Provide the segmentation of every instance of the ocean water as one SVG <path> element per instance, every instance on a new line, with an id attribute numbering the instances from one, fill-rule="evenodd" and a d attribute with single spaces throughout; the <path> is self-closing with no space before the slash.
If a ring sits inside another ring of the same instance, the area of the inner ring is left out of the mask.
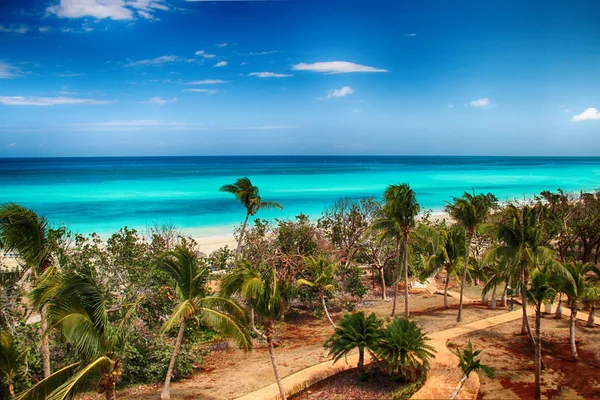
<path id="1" fill-rule="evenodd" d="M 317 218 L 322 210 L 341 197 L 359 198 L 369 196 L 380 197 L 388 184 L 407 182 L 415 191 L 422 206 L 435 212 L 443 209 L 445 202 L 465 191 L 492 192 L 501 200 L 522 199 L 546 190 L 561 188 L 570 191 L 600 189 L 600 158 L 532 157 L 449 157 L 427 156 L 299 156 L 233 157 L 152 157 L 0 159 L 0 202 L 15 202 L 33 208 L 55 225 L 64 223 L 72 230 L 83 233 L 97 232 L 105 236 L 125 226 L 143 230 L 155 223 L 171 222 L 188 234 L 196 236 L 218 236 L 231 234 L 233 226 L 242 222 L 245 211 L 232 196 L 218 191 L 221 185 L 234 182 L 237 177 L 247 176 L 259 187 L 262 199 L 281 202 L 285 210 L 260 210 L 258 217 L 270 219 L 293 217 L 301 212 Z"/>

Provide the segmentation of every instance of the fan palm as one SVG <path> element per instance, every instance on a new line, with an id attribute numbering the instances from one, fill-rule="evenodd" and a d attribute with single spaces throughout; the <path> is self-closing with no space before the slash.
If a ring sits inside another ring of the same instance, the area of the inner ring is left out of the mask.
<path id="1" fill-rule="evenodd" d="M 21 368 L 26 365 L 27 360 L 28 348 L 21 351 L 18 347 L 13 337 L 8 332 L 0 331 L 0 371 L 4 376 L 6 380 L 10 398 L 14 397 L 14 384 L 13 382 L 15 377 Z"/>
<path id="2" fill-rule="evenodd" d="M 0 245 L 2 249 L 16 251 L 28 270 L 25 274 L 37 278 L 48 268 L 53 264 L 52 242 L 49 236 L 50 227 L 46 219 L 37 215 L 34 211 L 13 203 L 0 204 Z M 47 329 L 47 316 L 45 304 L 36 304 L 41 316 L 41 327 L 40 332 L 42 333 L 41 354 L 44 377 L 49 377 L 51 373 L 50 356 L 48 337 L 45 333 Z"/>
<path id="3" fill-rule="evenodd" d="M 353 350 L 358 348 L 359 354 L 358 366 L 359 371 L 363 369 L 365 360 L 365 348 L 372 356 L 377 347 L 381 334 L 382 321 L 377 318 L 373 312 L 367 317 L 363 311 L 350 314 L 345 314 L 341 319 L 333 334 L 324 342 L 324 347 L 329 350 L 329 355 L 336 362 L 347 355 Z"/>
<path id="4" fill-rule="evenodd" d="M 32 400 L 45 399 L 60 400 L 73 398 L 76 394 L 89 390 L 94 387 L 109 400 L 116 399 L 115 385 L 122 373 L 121 358 L 130 328 L 130 323 L 137 304 L 131 305 L 115 326 L 110 322 L 106 308 L 105 295 L 94 279 L 88 274 L 72 274 L 63 277 L 58 285 L 34 289 L 32 297 L 42 297 L 46 298 L 51 328 L 57 329 L 74 348 L 81 360 L 60 369 L 19 395 L 18 400 Z"/>
<path id="5" fill-rule="evenodd" d="M 454 400 L 471 373 L 480 370 L 484 372 L 488 377 L 493 378 L 494 376 L 494 369 L 491 367 L 482 363 L 480 358 L 477 358 L 481 352 L 481 350 L 474 351 L 470 340 L 463 351 L 456 349 L 456 353 L 459 359 L 459 367 L 463 372 L 463 376 L 455 389 L 451 395 L 450 400 Z"/>
<path id="6" fill-rule="evenodd" d="M 586 326 L 592 328 L 594 327 L 595 323 L 595 306 L 597 301 L 600 300 L 600 285 L 596 282 L 590 282 L 586 288 L 584 295 L 585 299 L 589 303 L 590 309 L 588 320 Z"/>
<path id="7" fill-rule="evenodd" d="M 466 255 L 466 249 L 464 237 L 464 228 L 458 225 L 454 225 L 449 228 L 445 226 L 438 228 L 439 244 L 434 250 L 434 254 L 427 258 L 425 269 L 421 272 L 421 278 L 426 279 L 438 273 L 443 269 L 446 273 L 446 280 L 444 286 L 444 304 L 445 308 L 449 308 L 447 297 L 447 293 L 450 280 L 456 277 L 459 266 Z"/>
<path id="8" fill-rule="evenodd" d="M 258 187 L 253 185 L 251 181 L 248 177 L 237 178 L 236 183 L 224 185 L 219 189 L 222 192 L 233 194 L 236 198 L 246 209 L 246 215 L 241 229 L 237 247 L 235 253 L 235 257 L 237 260 L 241 248 L 246 227 L 249 217 L 254 215 L 261 209 L 273 208 L 284 209 L 279 203 L 271 201 L 262 201 L 260 196 Z"/>
<path id="9" fill-rule="evenodd" d="M 402 319 L 396 318 L 383 331 L 375 352 L 378 360 L 390 374 L 398 374 L 404 379 L 410 378 L 415 371 L 427 371 L 429 368 L 429 361 L 434 357 L 435 349 L 426 342 L 430 340 L 418 325 L 414 322 L 407 319 Z"/>
<path id="10" fill-rule="evenodd" d="M 384 203 L 382 211 L 382 216 L 373 222 L 371 229 L 379 231 L 382 237 L 392 237 L 396 240 L 397 258 L 397 264 L 404 271 L 404 295 L 405 317 L 408 318 L 409 314 L 408 289 L 408 267 L 407 263 L 408 249 L 408 240 L 411 232 L 415 225 L 415 217 L 420 213 L 420 206 L 416 199 L 416 194 L 407 183 L 398 185 L 390 185 L 386 190 L 383 197 Z M 391 316 L 395 316 L 400 269 L 396 275 L 393 305 Z"/>
<path id="11" fill-rule="evenodd" d="M 248 303 L 250 307 L 254 310 L 256 317 L 260 319 L 264 328 L 264 336 L 267 342 L 270 358 L 281 397 L 283 400 L 287 399 L 281 379 L 275 354 L 273 344 L 276 319 L 281 316 L 284 297 L 282 295 L 282 286 L 279 280 L 275 269 L 265 266 L 258 268 L 253 268 L 247 261 L 242 261 L 232 272 L 224 277 L 221 282 L 221 295 L 228 296 L 236 295 Z"/>
<path id="12" fill-rule="evenodd" d="M 243 309 L 229 299 L 221 297 L 210 296 L 208 290 L 209 270 L 201 266 L 195 253 L 186 247 L 178 246 L 173 251 L 165 253 L 157 262 L 157 267 L 168 274 L 172 280 L 177 300 L 177 304 L 173 312 L 164 325 L 163 331 L 167 331 L 178 325 L 179 329 L 161 395 L 162 400 L 170 399 L 170 384 L 177 356 L 181 345 L 186 324 L 191 318 L 196 318 L 235 339 L 242 348 L 248 350 L 252 347 L 247 331 L 244 327 L 245 323 L 245 314 Z"/>
<path id="13" fill-rule="evenodd" d="M 325 296 L 327 292 L 333 290 L 335 286 L 334 276 L 337 268 L 336 264 L 327 262 L 322 255 L 318 257 L 310 257 L 304 258 L 308 267 L 313 280 L 311 281 L 304 279 L 297 279 L 297 285 L 305 285 L 316 288 L 319 292 L 319 293 L 323 308 L 328 319 L 334 328 L 336 327 L 328 311 L 325 300 Z"/>
<path id="14" fill-rule="evenodd" d="M 467 255 L 464 259 L 465 264 L 463 270 L 461 284 L 459 306 L 457 322 L 460 322 L 462 318 L 463 298 L 464 288 L 467 273 L 470 254 L 471 243 L 476 231 L 477 227 L 486 220 L 491 210 L 496 205 L 497 200 L 493 194 L 472 194 L 465 192 L 461 198 L 453 198 L 453 203 L 446 204 L 446 210 L 452 218 L 465 228 L 465 239 L 467 251 Z"/>

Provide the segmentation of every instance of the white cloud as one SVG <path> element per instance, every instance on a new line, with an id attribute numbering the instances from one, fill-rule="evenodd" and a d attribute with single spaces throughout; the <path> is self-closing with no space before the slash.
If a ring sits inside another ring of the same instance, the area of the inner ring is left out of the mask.
<path id="1" fill-rule="evenodd" d="M 177 98 L 175 97 L 171 99 L 164 99 L 158 96 L 157 96 L 149 98 L 147 101 L 140 102 L 140 103 L 157 105 L 162 106 L 168 103 L 173 103 L 177 101 Z"/>
<path id="2" fill-rule="evenodd" d="M 408 37 L 413 37 L 417 35 L 417 33 L 408 33 L 404 35 Z"/>
<path id="3" fill-rule="evenodd" d="M 455 107 L 454 104 L 450 103 L 446 106 L 450 109 L 451 109 Z"/>
<path id="4" fill-rule="evenodd" d="M 184 89 L 184 91 L 189 92 L 196 92 L 209 94 L 213 94 L 218 93 L 218 90 L 208 89 Z"/>
<path id="5" fill-rule="evenodd" d="M 248 75 L 250 76 L 255 76 L 261 78 L 278 78 L 289 77 L 293 75 L 268 72 L 253 72 Z"/>
<path id="6" fill-rule="evenodd" d="M 221 44 L 217 44 L 215 45 L 222 48 L 227 46 L 229 44 L 225 43 L 219 43 Z"/>
<path id="7" fill-rule="evenodd" d="M 23 34 L 28 32 L 31 29 L 26 25 L 18 25 L 12 24 L 9 26 L 0 25 L 0 32 L 5 33 Z"/>
<path id="8" fill-rule="evenodd" d="M 38 28 L 39 32 L 44 33 L 46 33 L 52 30 L 52 27 L 48 26 L 43 26 Z"/>
<path id="9" fill-rule="evenodd" d="M 162 56 L 153 59 L 149 59 L 141 60 L 129 63 L 124 66 L 126 67 L 140 66 L 151 65 L 161 65 L 166 63 L 170 63 L 182 61 L 182 58 L 172 55 Z"/>
<path id="10" fill-rule="evenodd" d="M 330 90 L 328 94 L 328 98 L 330 99 L 334 97 L 343 97 L 354 93 L 353 89 L 349 86 L 345 86 L 340 89 Z"/>
<path id="11" fill-rule="evenodd" d="M 482 108 L 489 107 L 490 103 L 489 98 L 480 98 L 470 102 L 471 103 L 467 104 L 473 107 Z"/>
<path id="12" fill-rule="evenodd" d="M 6 147 L 11 148 L 16 147 L 16 143 L 10 143 L 6 145 Z"/>
<path id="13" fill-rule="evenodd" d="M 569 114 L 570 112 L 570 110 L 566 105 L 562 104 L 558 107 L 562 109 L 563 113 Z"/>
<path id="14" fill-rule="evenodd" d="M 99 19 L 128 20 L 134 19 L 136 15 L 145 19 L 155 19 L 153 13 L 157 10 L 165 11 L 169 10 L 168 6 L 164 4 L 164 0 L 60 0 L 59 4 L 51 6 L 47 8 L 47 13 L 55 15 L 62 18 L 76 18 L 91 17 Z"/>
<path id="15" fill-rule="evenodd" d="M 214 84 L 218 84 L 229 83 L 229 81 L 227 81 L 216 79 L 207 79 L 203 80 L 196 80 L 188 82 L 185 84 L 192 85 L 201 85 Z"/>
<path id="16" fill-rule="evenodd" d="M 157 120 L 128 120 L 126 121 L 118 120 L 116 121 L 111 121 L 91 123 L 77 125 L 73 125 L 74 128 L 96 131 L 137 131 L 147 129 L 157 129 L 168 128 L 174 130 L 184 130 L 188 128 L 188 124 L 182 122 Z"/>
<path id="17" fill-rule="evenodd" d="M 57 73 L 54 75 L 61 77 L 75 77 L 84 76 L 87 74 L 83 73 L 78 73 L 68 72 L 69 71 L 62 73 Z"/>
<path id="18" fill-rule="evenodd" d="M 332 61 L 330 62 L 318 62 L 310 64 L 308 63 L 300 63 L 292 66 L 293 70 L 311 71 L 331 74 L 338 73 L 367 72 L 388 72 L 387 70 L 353 63 L 344 61 Z"/>
<path id="19" fill-rule="evenodd" d="M 600 110 L 597 109 L 592 107 L 587 109 L 583 112 L 581 114 L 575 115 L 572 117 L 572 121 L 579 122 L 579 121 L 592 120 L 600 120 Z"/>
<path id="20" fill-rule="evenodd" d="M 263 51 L 261 52 L 252 52 L 248 53 L 248 55 L 255 56 L 259 56 L 272 54 L 279 53 L 279 51 Z"/>
<path id="21" fill-rule="evenodd" d="M 18 68 L 4 62 L 0 61 L 0 79 L 7 79 L 16 77 L 20 76 L 19 70 Z"/>
<path id="22" fill-rule="evenodd" d="M 229 64 L 225 61 L 222 61 L 217 63 L 213 66 L 216 67 L 224 67 L 228 65 Z"/>
<path id="23" fill-rule="evenodd" d="M 355 108 L 353 111 L 353 113 L 362 113 L 364 110 L 361 108 Z"/>
<path id="24" fill-rule="evenodd" d="M 45 106 L 61 105 L 72 104 L 92 104 L 96 105 L 113 103 L 112 101 L 92 99 L 75 98 L 67 97 L 46 97 L 14 96 L 0 96 L 0 104 L 7 105 Z"/>
<path id="25" fill-rule="evenodd" d="M 201 56 L 207 59 L 211 59 L 215 58 L 215 54 L 211 54 L 207 53 L 203 50 L 199 50 L 194 53 L 197 56 Z"/>

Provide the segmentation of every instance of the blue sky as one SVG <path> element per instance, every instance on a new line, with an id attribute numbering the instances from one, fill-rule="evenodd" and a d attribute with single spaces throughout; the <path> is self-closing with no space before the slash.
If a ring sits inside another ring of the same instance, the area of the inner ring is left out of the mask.
<path id="1" fill-rule="evenodd" d="M 48 0 L 40 1 L 2 0 L 0 7 L 0 157 L 29 156 L 295 154 L 595 155 L 600 155 L 600 1 L 329 1 Z"/>

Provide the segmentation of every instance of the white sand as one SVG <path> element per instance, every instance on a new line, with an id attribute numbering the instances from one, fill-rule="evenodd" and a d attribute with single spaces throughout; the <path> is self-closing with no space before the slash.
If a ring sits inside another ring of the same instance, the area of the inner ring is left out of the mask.
<path id="1" fill-rule="evenodd" d="M 214 237 L 194 238 L 199 245 L 199 250 L 209 256 L 213 251 L 217 250 L 226 246 L 232 250 L 237 247 L 237 243 L 233 235 L 229 235 L 231 236 Z"/>

